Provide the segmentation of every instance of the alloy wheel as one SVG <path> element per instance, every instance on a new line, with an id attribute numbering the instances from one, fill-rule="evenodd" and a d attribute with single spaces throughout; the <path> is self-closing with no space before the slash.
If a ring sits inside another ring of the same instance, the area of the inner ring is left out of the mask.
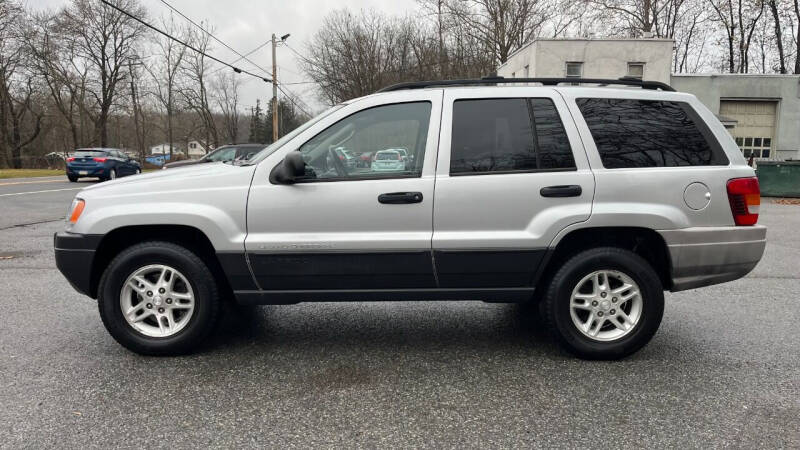
<path id="1" fill-rule="evenodd" d="M 591 273 L 582 278 L 575 287 L 570 298 L 570 313 L 574 326 L 585 336 L 593 340 L 607 342 L 617 340 L 629 334 L 637 325 L 642 317 L 643 301 L 640 288 L 634 280 L 625 273 L 615 270 L 599 270 Z"/>
<path id="2" fill-rule="evenodd" d="M 156 264 L 142 267 L 134 271 L 127 279 L 123 285 L 120 295 L 120 307 L 125 320 L 133 329 L 146 336 L 163 338 L 173 336 L 185 328 L 190 321 L 194 312 L 195 302 L 194 292 L 187 278 L 175 268 L 166 265 Z"/>

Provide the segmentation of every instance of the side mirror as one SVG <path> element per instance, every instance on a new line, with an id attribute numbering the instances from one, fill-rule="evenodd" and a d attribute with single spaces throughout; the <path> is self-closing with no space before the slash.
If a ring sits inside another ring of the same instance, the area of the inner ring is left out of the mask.
<path id="1" fill-rule="evenodd" d="M 298 151 L 292 151 L 285 157 L 283 161 L 274 168 L 270 174 L 270 181 L 274 184 L 292 184 L 299 178 L 305 175 L 305 167 L 306 165 L 301 153 Z"/>

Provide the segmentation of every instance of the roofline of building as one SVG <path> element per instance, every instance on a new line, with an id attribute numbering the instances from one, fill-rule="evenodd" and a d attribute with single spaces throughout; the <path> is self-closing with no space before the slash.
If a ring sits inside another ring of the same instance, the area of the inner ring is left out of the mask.
<path id="1" fill-rule="evenodd" d="M 537 38 L 516 50 L 508 55 L 508 59 L 509 59 L 532 45 L 536 42 L 541 41 L 581 41 L 612 42 L 642 41 L 665 42 L 674 42 L 674 39 L 668 38 Z M 508 60 L 506 62 L 498 66 L 498 69 L 508 64 Z"/>

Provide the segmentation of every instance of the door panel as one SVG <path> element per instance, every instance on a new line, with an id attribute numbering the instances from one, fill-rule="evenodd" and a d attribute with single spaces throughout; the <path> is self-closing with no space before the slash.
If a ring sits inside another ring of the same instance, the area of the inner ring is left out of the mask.
<path id="1" fill-rule="evenodd" d="M 262 290 L 335 290 L 429 288 L 436 287 L 431 254 L 434 172 L 441 108 L 441 91 L 423 91 L 409 97 L 408 93 L 365 98 L 345 106 L 306 130 L 260 163 L 255 173 L 248 200 L 248 231 L 245 246 L 251 268 Z M 387 133 L 352 134 L 332 132 L 343 120 L 360 112 L 376 109 L 387 103 L 430 102 L 430 115 L 426 132 L 422 129 L 416 148 L 425 149 L 415 163 L 420 170 L 415 175 L 367 173 L 370 169 L 352 163 L 352 158 L 366 153 L 367 146 L 375 152 L 398 146 Z M 288 152 L 302 148 L 309 157 L 307 171 L 321 178 L 291 185 L 270 184 L 269 174 Z M 380 203 L 379 196 L 401 192 L 421 194 L 419 202 Z M 316 156 L 313 149 L 335 141 L 328 151 Z M 337 177 L 335 172 L 346 166 L 349 175 Z M 329 140 L 324 133 L 335 134 Z M 345 136 L 344 142 L 337 136 Z"/>
<path id="2" fill-rule="evenodd" d="M 536 152 L 528 159 L 516 154 L 513 159 L 491 156 L 492 165 L 477 168 L 483 172 L 451 175 L 451 153 L 454 141 L 453 130 L 465 129 L 452 124 L 455 101 L 479 97 L 481 93 L 463 89 L 447 90 L 444 95 L 442 125 L 435 194 L 433 246 L 437 273 L 442 287 L 459 288 L 482 287 L 528 287 L 548 247 L 558 232 L 570 224 L 586 220 L 591 214 L 594 180 L 583 147 L 571 118 L 561 97 L 553 89 L 533 87 L 528 90 L 493 88 L 493 99 L 541 98 L 550 100 L 561 118 L 564 130 L 558 135 L 567 137 L 574 161 L 574 169 L 559 170 L 539 147 L 545 148 L 544 138 L 553 140 L 555 136 L 543 120 L 533 127 Z M 500 126 L 485 108 L 487 122 L 474 124 L 470 129 L 499 130 L 496 138 L 474 145 L 493 145 L 500 149 L 514 139 L 506 139 L 503 134 L 513 128 L 513 124 Z M 564 191 L 570 185 L 569 196 L 548 196 L 553 191 Z M 464 163 L 459 159 L 453 167 L 463 171 Z M 468 151 L 478 153 L 480 149 L 470 147 Z M 557 147 L 564 149 L 563 138 Z M 520 166 L 528 169 L 515 171 Z M 456 136 L 455 141 L 464 140 Z"/>

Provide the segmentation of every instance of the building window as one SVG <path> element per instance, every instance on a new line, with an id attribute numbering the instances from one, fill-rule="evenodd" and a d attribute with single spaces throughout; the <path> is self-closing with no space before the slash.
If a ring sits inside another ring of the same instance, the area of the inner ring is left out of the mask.
<path id="1" fill-rule="evenodd" d="M 737 144 L 740 148 L 745 158 L 750 158 L 751 156 L 756 159 L 763 158 L 770 158 L 771 152 L 771 138 L 767 137 L 736 137 L 735 139 Z"/>
<path id="2" fill-rule="evenodd" d="M 583 62 L 566 62 L 566 78 L 580 78 L 583 76 L 582 71 L 583 66 Z"/>
<path id="3" fill-rule="evenodd" d="M 627 76 L 633 78 L 641 80 L 643 79 L 644 71 L 644 63 L 630 62 L 628 65 Z"/>
<path id="4" fill-rule="evenodd" d="M 196 143 L 193 142 L 189 144 L 189 148 L 191 149 L 195 149 L 197 147 Z"/>

